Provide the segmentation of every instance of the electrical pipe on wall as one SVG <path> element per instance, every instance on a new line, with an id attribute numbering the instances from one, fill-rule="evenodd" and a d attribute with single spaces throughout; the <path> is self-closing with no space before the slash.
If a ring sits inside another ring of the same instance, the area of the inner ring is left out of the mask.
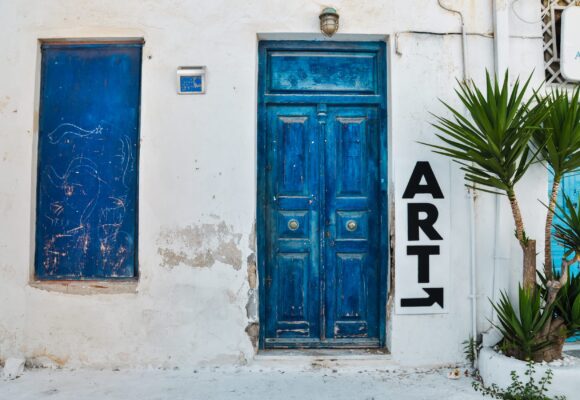
<path id="1" fill-rule="evenodd" d="M 475 203 L 476 199 L 475 184 L 473 189 L 468 189 L 470 222 L 470 292 L 469 296 L 471 303 L 471 336 L 475 341 L 477 338 L 477 315 L 476 274 L 476 253 L 475 226 L 476 222 L 475 213 Z M 466 85 L 469 81 L 468 64 L 467 33 L 465 27 L 465 20 L 462 12 L 448 7 L 442 3 L 442 0 L 438 0 L 438 5 L 447 11 L 457 14 L 460 18 L 461 26 L 462 48 L 463 81 Z"/>
<path id="2" fill-rule="evenodd" d="M 493 13 L 494 45 L 494 67 L 495 73 L 498 77 L 508 69 L 509 51 L 509 10 L 507 0 L 492 0 Z M 496 194 L 495 201 L 494 226 L 495 231 L 493 257 L 493 264 L 491 288 L 491 300 L 495 303 L 496 295 L 496 283 L 498 266 L 500 258 L 499 249 L 502 244 L 500 240 L 500 219 L 502 204 L 500 196 Z M 491 320 L 493 323 L 495 315 L 493 307 L 492 308 Z"/>

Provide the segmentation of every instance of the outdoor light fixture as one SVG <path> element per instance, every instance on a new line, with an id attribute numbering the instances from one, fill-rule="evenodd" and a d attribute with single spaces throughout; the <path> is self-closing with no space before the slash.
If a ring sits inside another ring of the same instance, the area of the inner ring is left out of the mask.
<path id="1" fill-rule="evenodd" d="M 335 8 L 327 7 L 322 12 L 319 17 L 320 21 L 320 27 L 321 31 L 325 36 L 330 37 L 334 35 L 338 31 L 339 27 L 339 16 Z"/>

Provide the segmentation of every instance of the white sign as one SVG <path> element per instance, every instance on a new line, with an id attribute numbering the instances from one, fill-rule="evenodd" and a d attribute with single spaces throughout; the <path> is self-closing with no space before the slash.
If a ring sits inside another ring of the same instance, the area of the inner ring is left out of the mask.
<path id="1" fill-rule="evenodd" d="M 427 161 L 419 161 L 414 164 L 407 162 L 401 166 L 409 174 L 403 190 L 397 194 L 401 197 L 396 210 L 396 251 L 395 255 L 396 269 L 395 297 L 397 314 L 424 314 L 447 313 L 449 293 L 448 294 L 450 263 L 449 244 L 450 236 L 450 207 L 449 194 L 450 172 L 449 163 L 444 161 L 431 162 Z"/>
<path id="2" fill-rule="evenodd" d="M 560 56 L 561 60 L 560 67 L 563 77 L 572 81 L 580 81 L 580 7 L 576 6 L 577 7 L 569 7 L 562 12 L 561 23 L 561 52 Z"/>

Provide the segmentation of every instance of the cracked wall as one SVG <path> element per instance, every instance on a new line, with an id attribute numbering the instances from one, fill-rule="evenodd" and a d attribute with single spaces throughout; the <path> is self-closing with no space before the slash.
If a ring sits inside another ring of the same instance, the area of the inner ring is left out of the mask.
<path id="1" fill-rule="evenodd" d="M 182 265 L 198 268 L 210 268 L 217 262 L 232 266 L 236 271 L 242 267 L 242 252 L 239 247 L 243 234 L 234 233 L 233 228 L 223 221 L 214 224 L 189 225 L 184 227 L 171 229 L 164 229 L 159 236 L 158 243 L 158 253 L 161 257 L 161 266 L 171 268 Z"/>

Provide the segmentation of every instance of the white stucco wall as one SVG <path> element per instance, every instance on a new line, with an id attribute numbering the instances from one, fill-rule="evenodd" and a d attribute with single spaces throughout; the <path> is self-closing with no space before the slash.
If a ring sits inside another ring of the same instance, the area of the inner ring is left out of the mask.
<path id="1" fill-rule="evenodd" d="M 310 0 L 250 0 L 243 2 L 228 0 L 120 0 L 0 1 L 0 130 L 0 359 L 18 355 L 43 363 L 102 366 L 219 364 L 250 361 L 255 353 L 245 329 L 256 315 L 248 315 L 248 259 L 255 252 L 257 47 L 259 37 L 287 39 L 322 38 L 318 33 L 318 13 L 328 4 Z M 136 293 L 114 294 L 65 294 L 32 287 L 35 175 L 39 38 L 144 37 L 142 88 L 139 214 L 139 281 Z M 434 159 L 429 150 L 415 142 L 433 139 L 430 112 L 443 112 L 438 97 L 458 104 L 451 90 L 462 73 L 461 42 L 459 17 L 439 7 L 436 0 L 334 0 L 341 17 L 340 33 L 334 39 L 363 40 L 382 38 L 388 41 L 389 91 L 389 157 L 390 183 L 396 209 L 409 173 L 397 167 L 402 159 Z M 447 314 L 406 316 L 389 313 L 387 340 L 394 360 L 403 364 L 420 365 L 452 363 L 462 359 L 461 343 L 470 333 L 468 201 L 459 169 L 451 165 L 451 232 L 446 239 L 452 241 L 450 290 L 452 303 Z M 445 0 L 446 5 L 464 11 L 468 32 L 485 34 L 468 36 L 468 74 L 481 83 L 485 68 L 493 69 L 493 39 L 489 35 L 493 30 L 491 0 Z M 495 198 L 482 193 L 476 202 L 479 329 L 487 328 L 493 261 Z M 535 67 L 535 82 L 543 80 L 540 28 L 514 20 L 510 26 L 510 69 L 526 75 Z M 543 207 L 535 200 L 544 196 L 546 174 L 539 168 L 518 187 L 528 232 L 541 239 Z M 511 218 L 505 205 L 500 219 L 504 229 L 496 287 L 514 286 L 521 273 L 510 273 L 509 267 L 521 265 L 517 244 L 511 233 Z M 208 94 L 201 96 L 178 96 L 175 91 L 175 69 L 181 65 L 207 65 Z M 539 1 L 522 0 L 517 4 L 522 13 L 537 20 Z M 214 258 L 197 263 L 189 260 L 210 250 Z M 452 35 L 415 34 L 405 31 L 441 32 Z M 396 32 L 398 52 L 394 50 Z"/>

